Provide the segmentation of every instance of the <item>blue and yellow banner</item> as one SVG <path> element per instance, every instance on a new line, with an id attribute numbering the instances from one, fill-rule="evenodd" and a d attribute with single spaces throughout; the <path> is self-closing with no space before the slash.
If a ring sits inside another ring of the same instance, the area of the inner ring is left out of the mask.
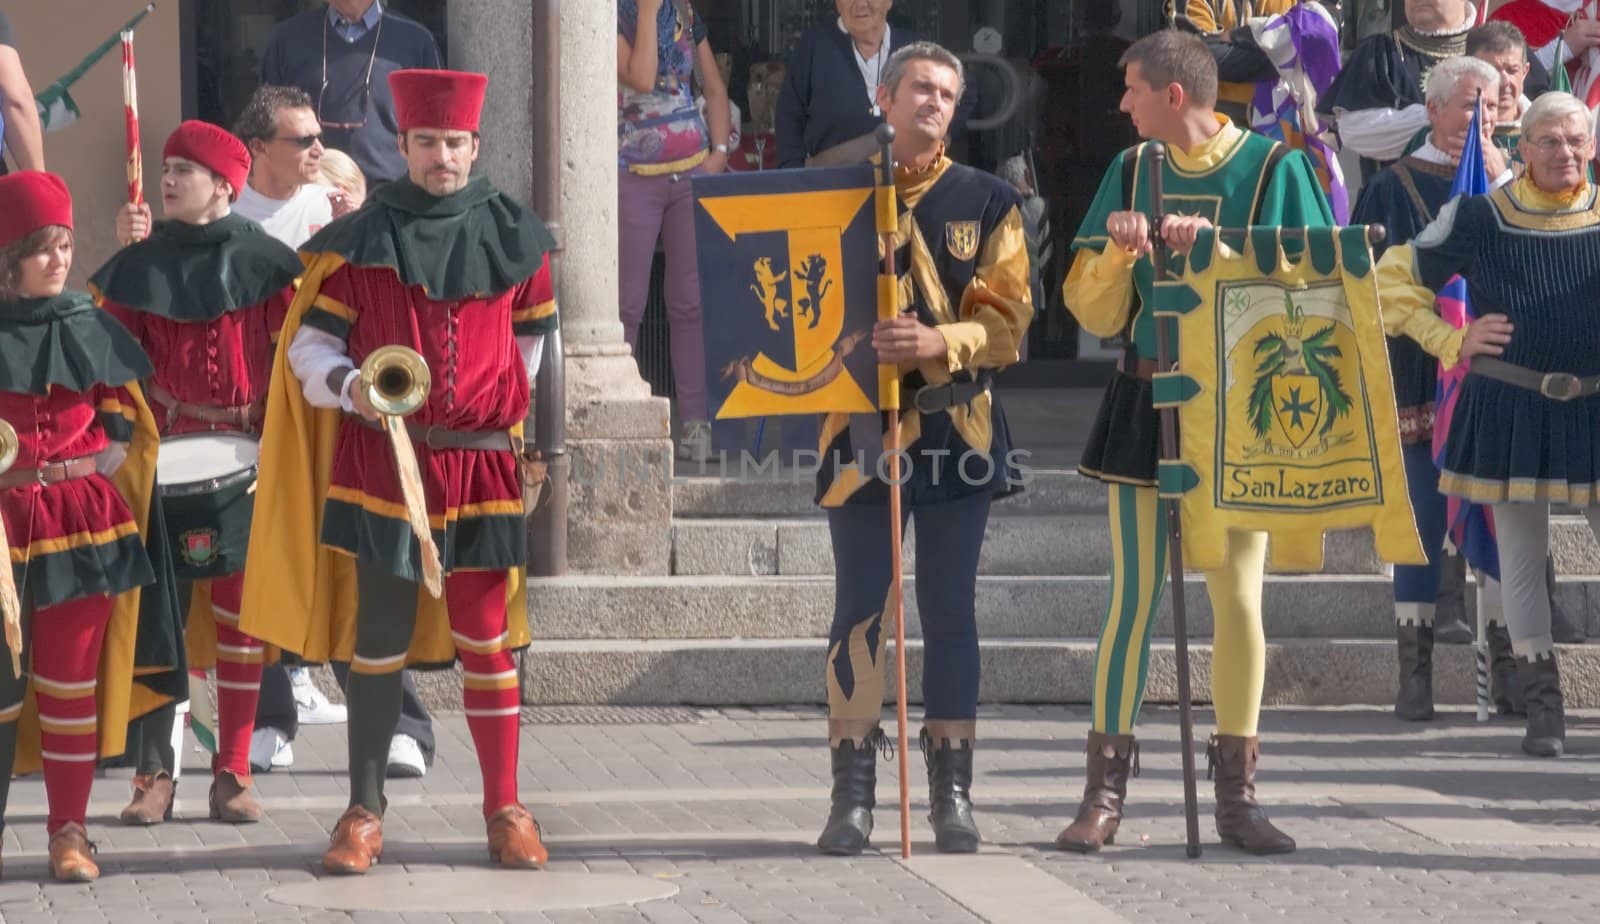
<path id="1" fill-rule="evenodd" d="M 1181 499 L 1185 564 L 1199 571 L 1220 567 L 1228 529 L 1268 530 L 1272 565 L 1280 570 L 1320 571 L 1325 530 L 1371 527 L 1380 559 L 1397 564 L 1425 563 L 1406 488 L 1386 342 L 1379 317 L 1374 266 L 1364 227 L 1307 229 L 1305 247 L 1294 262 L 1286 257 L 1276 228 L 1249 229 L 1241 253 L 1221 244 L 1208 229 L 1190 253 L 1184 277 L 1156 284 L 1157 316 L 1178 322 L 1179 368 L 1155 379 L 1156 405 L 1180 408 L 1180 460 L 1161 463 L 1160 493 Z"/>
<path id="2" fill-rule="evenodd" d="M 694 178 L 695 216 L 710 407 L 714 420 L 833 412 L 872 413 L 877 410 L 877 371 L 869 337 L 877 317 L 876 277 L 879 258 L 873 211 L 874 171 L 868 164 L 840 168 L 769 171 Z"/>

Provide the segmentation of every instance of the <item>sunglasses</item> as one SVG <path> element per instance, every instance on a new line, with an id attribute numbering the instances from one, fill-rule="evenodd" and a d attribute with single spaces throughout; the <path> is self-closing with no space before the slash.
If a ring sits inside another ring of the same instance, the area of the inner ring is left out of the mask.
<path id="1" fill-rule="evenodd" d="M 302 136 L 292 137 L 284 137 L 269 139 L 274 142 L 288 142 L 297 145 L 300 149 L 305 150 L 310 148 L 324 139 L 321 133 L 315 133 Z"/>

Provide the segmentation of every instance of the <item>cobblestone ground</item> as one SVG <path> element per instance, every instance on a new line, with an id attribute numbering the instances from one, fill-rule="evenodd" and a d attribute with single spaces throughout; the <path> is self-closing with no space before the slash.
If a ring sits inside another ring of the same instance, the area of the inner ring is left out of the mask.
<path id="1" fill-rule="evenodd" d="M 1518 725 L 1501 721 L 1480 725 L 1458 711 L 1426 725 L 1404 725 L 1375 710 L 1272 710 L 1263 717 L 1262 800 L 1301 848 L 1290 856 L 1256 859 L 1216 844 L 1201 759 L 1201 859 L 1184 858 L 1176 714 L 1154 709 L 1147 713 L 1141 774 L 1131 784 L 1129 816 L 1115 846 L 1088 858 L 1057 853 L 1049 843 L 1075 810 L 1087 713 L 1080 708 L 1012 707 L 984 710 L 975 796 L 987 844 L 978 858 L 937 857 L 926 825 L 921 757 L 912 754 L 914 860 L 899 860 L 894 765 L 880 764 L 877 850 L 854 860 L 823 858 L 810 846 L 827 808 L 827 757 L 817 710 L 540 710 L 523 729 L 522 788 L 551 845 L 552 863 L 545 873 L 491 872 L 485 854 L 476 767 L 461 717 L 439 717 L 439 759 L 425 779 L 390 782 L 383 863 L 364 880 L 321 878 L 316 863 L 345 801 L 343 727 L 303 728 L 294 769 L 258 778 L 269 816 L 262 824 L 234 828 L 206 821 L 202 755 L 189 753 L 175 821 L 147 830 L 116 826 L 127 783 L 117 771 L 96 785 L 89 823 L 105 876 L 90 886 L 40 884 L 47 873 L 43 786 L 37 777 L 15 781 L 3 843 L 0 918 L 7 922 L 179 921 L 858 922 L 1326 920 L 1593 921 L 1600 897 L 1600 714 L 1571 717 L 1568 757 L 1552 762 L 1521 757 Z"/>

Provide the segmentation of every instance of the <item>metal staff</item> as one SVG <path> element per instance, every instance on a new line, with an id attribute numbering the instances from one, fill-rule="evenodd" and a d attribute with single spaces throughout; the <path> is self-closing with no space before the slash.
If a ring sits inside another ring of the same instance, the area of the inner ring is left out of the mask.
<path id="1" fill-rule="evenodd" d="M 136 206 L 142 205 L 144 201 L 135 66 L 133 46 L 133 29 L 121 31 L 121 41 L 123 65 L 122 73 L 125 117 L 125 136 L 127 156 L 126 168 L 128 185 L 128 202 Z"/>
<path id="2" fill-rule="evenodd" d="M 1174 497 L 1166 503 L 1170 577 L 1175 646 L 1186 835 L 1186 855 L 1190 858 L 1200 857 L 1199 828 L 1190 673 L 1179 501 Z M 1150 173 L 1152 260 L 1155 284 L 1159 285 L 1167 277 L 1167 248 L 1160 231 L 1164 215 L 1163 174 L 1166 154 L 1164 144 L 1151 143 Z M 1177 408 L 1167 406 L 1159 409 L 1161 456 L 1162 461 L 1177 461 L 1180 457 Z M 1174 361 L 1170 327 L 1176 321 L 1162 317 L 1158 311 L 1155 318 L 1157 350 L 1157 375 L 1171 372 Z"/>
<path id="3" fill-rule="evenodd" d="M 903 588 L 900 417 L 900 381 L 898 365 L 880 363 L 878 367 L 879 407 L 887 413 L 890 442 L 888 449 L 888 487 L 891 552 L 891 575 L 889 601 L 894 623 L 901 836 L 902 858 L 911 857 L 907 697 Z M 898 218 L 892 151 L 895 129 L 885 123 L 875 131 L 880 153 L 879 181 L 875 191 L 876 226 L 883 251 L 882 270 L 878 278 L 878 298 L 879 320 L 891 320 L 899 314 L 898 287 L 895 253 Z"/>

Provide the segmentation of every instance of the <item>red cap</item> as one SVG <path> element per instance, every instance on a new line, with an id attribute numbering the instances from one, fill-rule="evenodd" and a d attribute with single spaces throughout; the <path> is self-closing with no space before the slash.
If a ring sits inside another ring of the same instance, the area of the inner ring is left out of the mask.
<path id="1" fill-rule="evenodd" d="M 60 225 L 69 228 L 73 227 L 71 196 L 66 183 L 55 173 L 29 170 L 0 176 L 0 201 L 5 204 L 0 210 L 0 247 L 12 244 L 45 227 Z"/>
<path id="2" fill-rule="evenodd" d="M 398 128 L 402 132 L 417 128 L 477 132 L 488 80 L 484 74 L 447 70 L 425 69 L 406 69 L 392 72 L 388 78 L 394 99 Z"/>
<path id="3" fill-rule="evenodd" d="M 215 125 L 197 120 L 189 120 L 181 123 L 169 137 L 163 151 L 163 158 L 180 157 L 202 165 L 230 183 L 235 200 L 247 183 L 252 159 L 245 145 L 229 132 Z"/>

